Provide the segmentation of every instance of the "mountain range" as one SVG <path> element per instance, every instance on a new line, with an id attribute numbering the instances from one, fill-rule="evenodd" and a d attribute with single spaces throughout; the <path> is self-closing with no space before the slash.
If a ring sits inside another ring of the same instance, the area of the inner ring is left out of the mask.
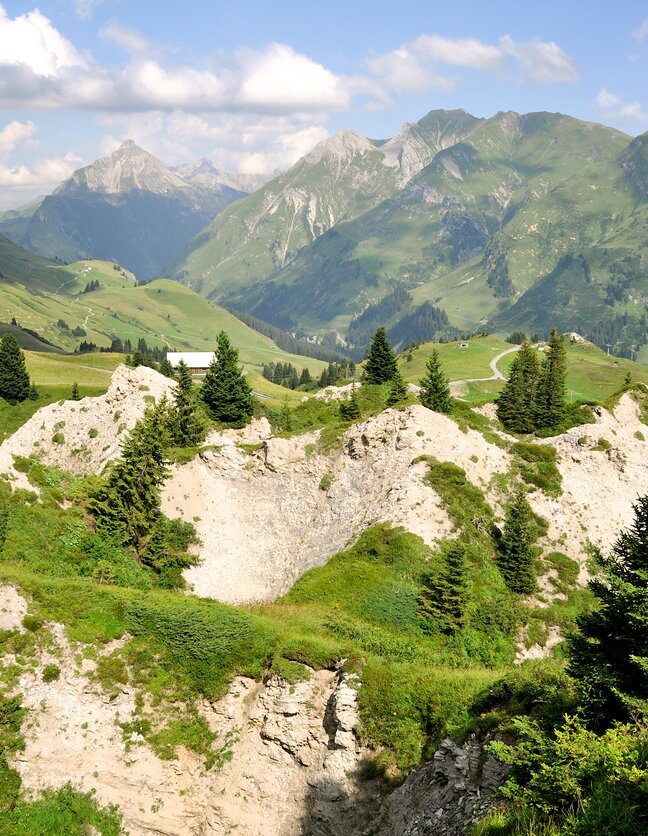
<path id="1" fill-rule="evenodd" d="M 223 173 L 207 160 L 171 169 L 133 143 L 125 142 L 115 153 L 75 173 L 51 195 L 22 211 L 3 214 L 0 232 L 29 250 L 66 260 L 89 256 L 112 258 L 145 279 L 158 274 L 175 278 L 208 298 L 294 332 L 361 350 L 373 326 L 385 322 L 396 342 L 436 339 L 482 330 L 525 330 L 544 334 L 553 326 L 578 332 L 624 356 L 647 355 L 648 255 L 648 133 L 634 139 L 617 130 L 556 113 L 499 113 L 485 120 L 461 111 L 437 110 L 404 127 L 393 139 L 374 140 L 347 129 L 324 140 L 288 170 L 269 179 Z"/>
<path id="2" fill-rule="evenodd" d="M 219 171 L 206 159 L 177 171 L 166 167 L 154 156 L 128 140 L 110 155 L 76 171 L 50 195 L 17 212 L 5 212 L 0 221 L 0 233 L 37 254 L 70 262 L 85 258 L 104 258 L 120 263 L 137 274 L 140 279 L 148 279 L 163 272 L 165 265 L 176 258 L 186 245 L 218 212 L 256 187 L 263 178 L 230 175 Z"/>

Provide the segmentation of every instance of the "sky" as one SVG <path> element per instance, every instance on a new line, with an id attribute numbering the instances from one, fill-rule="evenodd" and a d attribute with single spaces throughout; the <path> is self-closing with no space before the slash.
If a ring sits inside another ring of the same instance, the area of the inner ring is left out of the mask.
<path id="1" fill-rule="evenodd" d="M 395 135 L 405 121 L 415 122 L 431 110 L 461 108 L 484 118 L 501 111 L 552 111 L 606 124 L 634 136 L 648 129 L 648 2 L 595 0 L 543 0 L 537 3 L 430 0 L 330 0 L 318 3 L 269 0 L 154 2 L 150 0 L 41 0 L 38 4 L 0 0 L 0 209 L 15 208 L 52 189 L 76 169 L 114 150 L 129 137 L 171 166 L 207 157 L 223 170 L 261 173 L 283 170 L 331 134 L 345 127 L 377 139 Z"/>

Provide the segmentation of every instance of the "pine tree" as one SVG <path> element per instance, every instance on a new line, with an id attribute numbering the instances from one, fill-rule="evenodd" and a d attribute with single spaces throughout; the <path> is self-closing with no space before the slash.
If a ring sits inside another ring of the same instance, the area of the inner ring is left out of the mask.
<path id="1" fill-rule="evenodd" d="M 81 397 L 79 389 L 78 382 L 74 381 L 72 386 L 71 395 L 71 400 L 76 401 L 80 401 Z"/>
<path id="2" fill-rule="evenodd" d="M 228 335 L 223 330 L 218 334 L 216 355 L 208 369 L 199 395 L 213 419 L 232 426 L 243 427 L 252 416 L 254 402 L 251 389 L 238 364 L 238 350 L 231 345 Z"/>
<path id="3" fill-rule="evenodd" d="M 593 728 L 602 729 L 617 721 L 623 722 L 645 720 L 648 712 L 648 495 L 639 498 L 634 506 L 634 520 L 630 529 L 622 532 L 613 547 L 610 555 L 604 557 L 598 550 L 594 550 L 602 569 L 601 575 L 590 581 L 589 586 L 598 602 L 593 611 L 579 615 L 576 621 L 579 632 L 568 641 L 570 663 L 569 671 L 579 684 L 584 716 Z"/>
<path id="4" fill-rule="evenodd" d="M 339 409 L 341 418 L 346 421 L 354 421 L 360 418 L 362 414 L 357 395 L 356 385 L 352 383 L 350 398 L 347 400 L 340 402 Z"/>
<path id="5" fill-rule="evenodd" d="M 196 407 L 193 383 L 191 373 L 184 361 L 180 360 L 177 367 L 177 383 L 174 394 L 174 399 L 169 418 L 171 443 L 180 447 L 188 447 L 199 443 L 204 435 L 204 427 L 196 412 Z"/>
<path id="6" fill-rule="evenodd" d="M 535 539 L 535 526 L 532 513 L 523 488 L 518 487 L 507 509 L 502 537 L 498 545 L 498 566 L 507 586 L 511 591 L 521 594 L 530 594 L 535 588 L 535 581 L 533 566 L 535 556 L 533 546 Z"/>
<path id="7" fill-rule="evenodd" d="M 175 379 L 175 373 L 174 369 L 169 360 L 165 357 L 160 363 L 158 369 L 159 373 L 170 379 Z"/>
<path id="8" fill-rule="evenodd" d="M 391 381 L 390 391 L 387 401 L 387 406 L 391 407 L 403 402 L 407 398 L 408 394 L 407 386 L 399 370 L 397 370 Z"/>
<path id="9" fill-rule="evenodd" d="M 438 351 L 434 348 L 426 365 L 427 374 L 419 382 L 421 387 L 420 396 L 421 404 L 430 409 L 441 413 L 448 414 L 452 411 L 452 401 L 447 377 L 441 367 Z"/>
<path id="10" fill-rule="evenodd" d="M 9 521 L 9 505 L 5 498 L 0 497 L 0 556 L 3 552 L 8 531 Z"/>
<path id="11" fill-rule="evenodd" d="M 536 429 L 537 423 L 536 411 L 537 407 L 537 393 L 540 375 L 537 353 L 533 347 L 528 341 L 524 341 L 516 354 L 511 367 L 509 378 L 496 401 L 498 418 L 505 428 L 521 433 L 531 433 Z"/>
<path id="12" fill-rule="evenodd" d="M 168 403 L 164 397 L 154 408 L 147 410 L 141 420 L 137 423 L 124 442 L 120 457 L 101 486 L 95 490 L 88 502 L 88 509 L 93 516 L 99 528 L 118 537 L 123 544 L 133 548 L 139 556 L 143 553 L 152 534 L 159 511 L 161 488 L 168 474 L 165 457 L 165 448 L 168 442 Z"/>
<path id="13" fill-rule="evenodd" d="M 381 325 L 374 335 L 368 353 L 363 376 L 365 381 L 370 384 L 381 384 L 392 380 L 398 369 L 396 357 L 389 341 L 385 327 Z"/>
<path id="14" fill-rule="evenodd" d="M 30 386 L 30 379 L 26 368 L 24 355 L 15 336 L 11 334 L 5 334 L 0 341 L 0 397 L 12 404 L 23 401 L 28 397 Z"/>
<path id="15" fill-rule="evenodd" d="M 566 386 L 567 364 L 566 350 L 556 328 L 552 330 L 545 361 L 541 370 L 536 393 L 535 413 L 537 428 L 557 429 L 564 422 L 566 413 Z"/>
<path id="16" fill-rule="evenodd" d="M 312 379 L 309 369 L 306 366 L 302 371 L 299 380 L 299 386 L 307 385 L 307 384 L 311 383 Z"/>
<path id="17" fill-rule="evenodd" d="M 452 545 L 444 556 L 444 566 L 440 573 L 423 576 L 423 585 L 418 598 L 419 613 L 423 621 L 424 629 L 434 632 L 438 630 L 450 634 L 464 627 L 467 601 L 467 571 L 465 549 L 462 543 L 457 542 Z"/>

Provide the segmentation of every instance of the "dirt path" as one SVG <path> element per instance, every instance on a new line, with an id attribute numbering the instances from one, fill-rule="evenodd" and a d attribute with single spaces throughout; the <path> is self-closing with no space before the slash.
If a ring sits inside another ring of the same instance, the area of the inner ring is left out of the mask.
<path id="1" fill-rule="evenodd" d="M 465 379 L 452 381 L 450 385 L 453 386 L 457 386 L 470 383 L 471 382 L 482 382 L 494 380 L 507 380 L 508 378 L 500 372 L 497 366 L 498 362 L 506 356 L 519 350 L 519 346 L 516 345 L 500 353 L 491 360 L 489 365 L 494 374 L 488 377 Z"/>

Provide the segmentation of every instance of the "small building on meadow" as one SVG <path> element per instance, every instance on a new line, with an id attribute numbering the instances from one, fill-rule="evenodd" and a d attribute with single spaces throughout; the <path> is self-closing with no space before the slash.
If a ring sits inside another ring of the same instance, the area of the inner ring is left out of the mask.
<path id="1" fill-rule="evenodd" d="M 215 357 L 215 352 L 167 352 L 166 357 L 169 362 L 174 369 L 177 367 L 181 360 L 188 366 L 192 374 L 205 374 L 209 365 Z"/>

